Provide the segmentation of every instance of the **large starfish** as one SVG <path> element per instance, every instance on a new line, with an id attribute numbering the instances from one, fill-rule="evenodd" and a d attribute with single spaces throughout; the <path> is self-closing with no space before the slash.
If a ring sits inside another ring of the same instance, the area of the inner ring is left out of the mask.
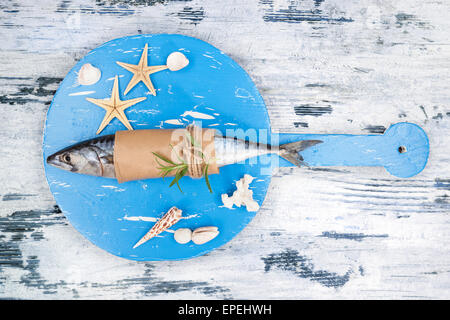
<path id="1" fill-rule="evenodd" d="M 97 105 L 106 110 L 106 113 L 102 122 L 97 130 L 96 134 L 100 133 L 112 119 L 117 118 L 130 130 L 133 130 L 124 112 L 125 109 L 133 105 L 146 99 L 145 97 L 136 98 L 124 101 L 120 101 L 119 92 L 118 78 L 116 74 L 115 78 L 111 96 L 109 99 L 100 99 L 86 98 L 86 100 Z"/>
<path id="2" fill-rule="evenodd" d="M 166 65 L 148 66 L 148 44 L 146 44 L 140 59 L 139 63 L 136 65 L 126 63 L 117 61 L 116 63 L 134 74 L 132 78 L 128 84 L 124 92 L 125 95 L 137 84 L 142 81 L 147 87 L 152 95 L 156 96 L 156 91 L 150 79 L 150 75 L 157 72 L 164 70 L 168 68 Z"/>

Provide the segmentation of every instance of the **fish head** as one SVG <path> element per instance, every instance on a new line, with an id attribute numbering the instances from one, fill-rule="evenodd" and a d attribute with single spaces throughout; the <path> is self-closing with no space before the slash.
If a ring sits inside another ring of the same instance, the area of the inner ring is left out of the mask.
<path id="1" fill-rule="evenodd" d="M 94 147 L 84 146 L 76 146 L 69 148 L 63 149 L 49 156 L 46 160 L 48 164 L 60 169 L 77 173 L 98 176 L 102 176 L 102 165 L 99 156 Z"/>

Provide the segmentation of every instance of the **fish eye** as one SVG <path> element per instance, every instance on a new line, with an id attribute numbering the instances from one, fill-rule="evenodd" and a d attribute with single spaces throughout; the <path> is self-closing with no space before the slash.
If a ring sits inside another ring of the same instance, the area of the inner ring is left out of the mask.
<path id="1" fill-rule="evenodd" d="M 63 156 L 63 160 L 68 163 L 70 163 L 71 159 L 69 154 L 64 154 Z"/>

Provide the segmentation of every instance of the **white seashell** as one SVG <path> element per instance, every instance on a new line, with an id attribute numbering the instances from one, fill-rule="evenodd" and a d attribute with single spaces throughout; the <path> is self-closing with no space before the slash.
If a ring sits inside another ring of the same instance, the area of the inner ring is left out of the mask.
<path id="1" fill-rule="evenodd" d="M 181 244 L 185 244 L 191 241 L 192 237 L 192 232 L 190 229 L 186 228 L 178 228 L 174 233 L 174 237 L 175 241 Z"/>
<path id="2" fill-rule="evenodd" d="M 167 67 L 172 71 L 176 71 L 180 70 L 185 67 L 189 64 L 189 61 L 183 53 L 179 52 L 172 52 L 168 57 L 166 63 Z"/>
<path id="3" fill-rule="evenodd" d="M 101 76 L 101 70 L 93 66 L 89 63 L 85 63 L 80 69 L 78 73 L 78 80 L 79 84 L 84 85 L 90 85 L 94 84 L 100 80 Z"/>
<path id="4" fill-rule="evenodd" d="M 192 234 L 192 241 L 196 244 L 198 245 L 203 244 L 215 238 L 219 233 L 218 228 L 213 226 L 209 226 L 205 227 L 201 227 L 194 230 Z"/>

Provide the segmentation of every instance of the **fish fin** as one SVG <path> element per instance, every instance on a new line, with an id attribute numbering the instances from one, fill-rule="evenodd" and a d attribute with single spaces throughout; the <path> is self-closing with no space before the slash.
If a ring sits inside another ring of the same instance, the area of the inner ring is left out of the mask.
<path id="1" fill-rule="evenodd" d="M 323 142 L 324 141 L 318 140 L 303 140 L 299 141 L 280 145 L 279 150 L 280 148 L 279 155 L 286 160 L 299 167 L 305 166 L 309 167 L 310 166 L 305 162 L 303 158 L 299 153 L 307 148 Z"/>

